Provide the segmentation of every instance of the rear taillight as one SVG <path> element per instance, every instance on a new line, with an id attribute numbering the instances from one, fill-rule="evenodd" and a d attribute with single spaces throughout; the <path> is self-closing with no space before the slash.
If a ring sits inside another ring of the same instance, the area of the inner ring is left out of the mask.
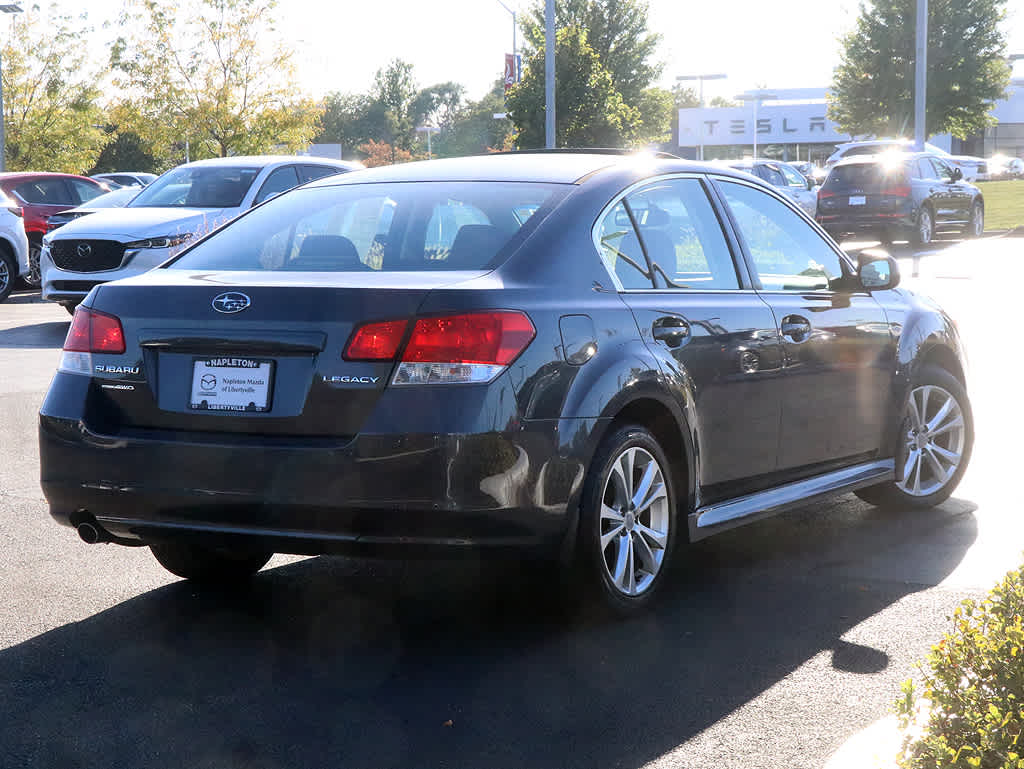
<path id="1" fill-rule="evenodd" d="M 911 189 L 910 186 L 904 185 L 900 185 L 891 187 L 882 190 L 882 195 L 894 197 L 909 197 L 911 193 Z"/>
<path id="2" fill-rule="evenodd" d="M 832 191 L 821 189 L 818 193 L 818 199 L 829 198 L 833 197 L 837 194 Z"/>
<path id="3" fill-rule="evenodd" d="M 126 350 L 123 329 L 120 321 L 117 317 L 79 306 L 76 310 L 64 344 L 63 350 L 67 352 L 116 354 L 123 354 Z"/>
<path id="4" fill-rule="evenodd" d="M 394 359 L 408 326 L 408 321 L 402 320 L 366 324 L 358 328 L 350 339 L 343 354 L 344 359 L 352 361 L 388 361 Z"/>
<path id="5" fill-rule="evenodd" d="M 535 336 L 535 328 L 527 315 L 517 311 L 492 311 L 448 315 L 417 319 L 404 348 L 399 355 L 399 348 L 408 326 L 408 321 L 392 321 L 373 323 L 359 327 L 353 334 L 345 348 L 344 357 L 348 360 L 393 360 L 396 356 L 401 359 L 391 383 L 398 385 L 490 382 L 522 353 Z"/>

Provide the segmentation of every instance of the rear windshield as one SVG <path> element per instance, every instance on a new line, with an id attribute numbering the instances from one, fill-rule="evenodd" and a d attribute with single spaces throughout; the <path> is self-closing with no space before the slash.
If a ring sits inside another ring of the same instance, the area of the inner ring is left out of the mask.
<path id="1" fill-rule="evenodd" d="M 849 187 L 866 188 L 905 180 L 907 175 L 907 166 L 905 162 L 890 164 L 880 162 L 876 163 L 872 162 L 838 166 L 833 167 L 829 174 L 824 187 L 829 188 L 837 187 L 844 188 Z"/>
<path id="2" fill-rule="evenodd" d="M 255 167 L 194 166 L 178 168 L 168 172 L 142 190 L 130 203 L 128 207 L 173 207 L 226 208 L 239 207 L 261 168 Z"/>
<path id="3" fill-rule="evenodd" d="M 566 185 L 495 182 L 404 182 L 343 185 L 297 189 L 272 200 L 240 218 L 181 255 L 170 267 L 179 269 L 263 271 L 402 271 L 491 269 L 501 263 L 563 196 Z"/>

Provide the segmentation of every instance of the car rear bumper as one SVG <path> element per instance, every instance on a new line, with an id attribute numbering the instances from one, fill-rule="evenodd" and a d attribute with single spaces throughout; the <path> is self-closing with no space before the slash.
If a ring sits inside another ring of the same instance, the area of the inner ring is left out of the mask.
<path id="1" fill-rule="evenodd" d="M 913 215 L 901 212 L 894 214 L 882 214 L 876 213 L 860 215 L 840 214 L 818 214 L 815 220 L 823 227 L 834 232 L 854 233 L 861 232 L 876 232 L 911 228 L 915 224 Z"/>
<path id="2" fill-rule="evenodd" d="M 364 548 L 392 548 L 559 547 L 573 526 L 587 459 L 570 450 L 570 446 L 589 445 L 601 420 L 537 420 L 507 430 L 473 434 L 373 434 L 337 441 L 303 438 L 261 441 L 258 437 L 154 431 L 104 436 L 73 415 L 76 388 L 84 401 L 88 389 L 71 380 L 60 399 L 48 398 L 40 414 L 39 432 L 42 487 L 54 518 L 65 526 L 94 521 L 115 538 L 145 542 L 183 536 L 256 540 L 277 552 L 312 554 Z M 58 373 L 65 379 L 88 381 L 85 377 Z"/>

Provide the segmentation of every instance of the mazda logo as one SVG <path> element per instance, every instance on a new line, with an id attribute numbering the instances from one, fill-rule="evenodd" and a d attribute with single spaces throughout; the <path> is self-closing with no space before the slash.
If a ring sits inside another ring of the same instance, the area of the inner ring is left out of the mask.
<path id="1" fill-rule="evenodd" d="M 92 248 L 90 244 L 86 242 L 81 242 L 83 243 L 79 243 L 76 249 L 77 255 L 82 258 L 88 258 L 92 252 Z"/>
<path id="2" fill-rule="evenodd" d="M 217 295 L 212 301 L 212 305 L 215 310 L 222 313 L 236 313 L 246 309 L 250 306 L 250 299 L 247 295 L 237 292 L 227 292 Z"/>

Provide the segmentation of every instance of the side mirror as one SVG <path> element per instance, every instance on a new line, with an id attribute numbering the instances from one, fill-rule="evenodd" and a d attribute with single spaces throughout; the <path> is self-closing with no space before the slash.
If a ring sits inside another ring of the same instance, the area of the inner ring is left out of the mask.
<path id="1" fill-rule="evenodd" d="M 863 288 L 869 291 L 884 290 L 895 288 L 900 283 L 900 274 L 898 264 L 895 259 L 888 255 L 861 253 L 858 257 L 858 277 Z"/>
<path id="2" fill-rule="evenodd" d="M 963 173 L 961 167 L 954 167 L 952 170 L 952 178 L 953 182 L 957 182 L 963 179 Z"/>

